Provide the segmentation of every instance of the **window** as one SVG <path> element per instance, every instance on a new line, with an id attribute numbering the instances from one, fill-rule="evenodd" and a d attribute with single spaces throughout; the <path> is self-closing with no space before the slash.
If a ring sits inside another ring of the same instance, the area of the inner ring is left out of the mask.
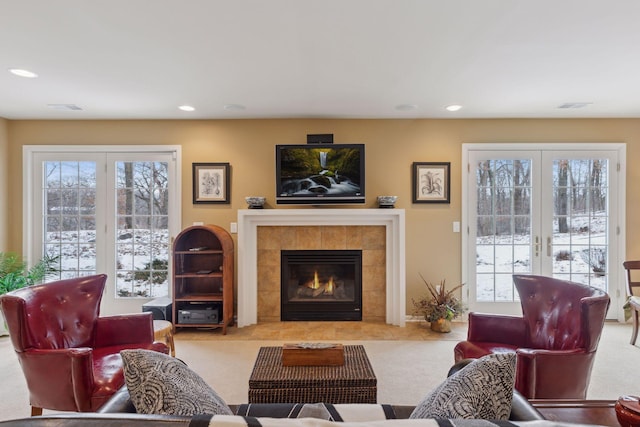
<path id="1" fill-rule="evenodd" d="M 58 273 L 54 278 L 66 278 L 105 272 L 109 277 L 107 289 L 113 299 L 152 298 L 169 294 L 169 266 L 170 238 L 179 231 L 180 218 L 179 147 L 132 147 L 30 146 L 24 148 L 25 186 L 28 196 L 25 201 L 25 243 L 28 259 L 38 259 L 45 255 L 56 257 Z"/>
<path id="2" fill-rule="evenodd" d="M 494 144 L 465 144 L 464 151 L 469 167 L 464 190 L 469 196 L 463 198 L 466 204 L 463 208 L 468 233 L 463 236 L 463 247 L 467 249 L 463 256 L 463 281 L 469 285 L 469 306 L 471 310 L 515 314 L 520 312 L 520 305 L 512 278 L 512 274 L 538 274 L 586 284 L 605 290 L 611 295 L 613 307 L 619 295 L 620 272 L 624 249 L 624 234 L 616 232 L 622 228 L 621 214 L 624 210 L 624 185 L 618 165 L 624 165 L 624 147 L 619 144 L 547 144 L 543 146 Z M 615 310 L 610 310 L 610 317 L 618 316 Z"/>

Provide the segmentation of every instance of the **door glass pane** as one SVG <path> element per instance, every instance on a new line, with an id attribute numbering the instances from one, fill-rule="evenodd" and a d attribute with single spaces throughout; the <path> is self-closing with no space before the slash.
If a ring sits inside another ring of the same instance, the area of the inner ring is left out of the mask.
<path id="1" fill-rule="evenodd" d="M 476 172 L 477 203 L 476 210 L 476 297 L 478 301 L 516 301 L 518 297 L 514 289 L 511 275 L 515 273 L 531 273 L 531 166 L 532 162 L 528 159 L 508 159 L 506 160 L 485 160 L 478 162 Z"/>
<path id="2" fill-rule="evenodd" d="M 168 258 L 169 254 L 168 203 L 169 199 L 168 176 L 168 166 L 167 162 L 136 161 L 134 162 L 116 162 L 116 248 L 116 296 L 121 297 L 153 297 L 168 295 Z"/>
<path id="3" fill-rule="evenodd" d="M 96 189 L 96 163 L 88 161 L 44 161 L 43 166 L 43 185 L 42 192 L 44 200 L 43 230 L 43 243 L 44 253 L 50 257 L 56 257 L 56 273 L 49 276 L 47 281 L 96 274 L 96 224 L 95 211 Z"/>
<path id="4" fill-rule="evenodd" d="M 554 277 L 570 280 L 607 290 L 608 244 L 608 177 L 609 161 L 605 159 L 555 159 L 553 163 L 553 236 L 551 244 Z"/>

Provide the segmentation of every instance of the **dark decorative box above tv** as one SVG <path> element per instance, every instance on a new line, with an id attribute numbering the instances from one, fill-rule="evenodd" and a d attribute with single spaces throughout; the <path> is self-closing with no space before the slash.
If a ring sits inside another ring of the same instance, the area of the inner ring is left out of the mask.
<path id="1" fill-rule="evenodd" d="M 310 144 L 306 145 L 276 145 L 276 204 L 309 204 L 313 205 L 328 204 L 365 204 L 365 144 Z"/>
<path id="2" fill-rule="evenodd" d="M 333 139 L 333 134 L 307 134 L 307 144 L 331 144 L 334 142 Z"/>

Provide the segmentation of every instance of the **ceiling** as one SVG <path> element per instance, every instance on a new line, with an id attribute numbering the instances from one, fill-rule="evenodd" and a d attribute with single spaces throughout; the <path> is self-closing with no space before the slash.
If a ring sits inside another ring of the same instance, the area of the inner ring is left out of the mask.
<path id="1" fill-rule="evenodd" d="M 151 0 L 121 0 L 99 1 L 75 0 L 0 0 L 0 116 L 9 119 L 196 119 L 255 118 L 549 118 L 640 117 L 640 0 Z M 28 69 L 38 74 L 38 78 L 21 78 L 7 72 L 11 68 Z M 463 106 L 457 113 L 444 110 L 450 103 Z M 192 105 L 196 111 L 185 112 L 176 108 L 181 105 Z"/>

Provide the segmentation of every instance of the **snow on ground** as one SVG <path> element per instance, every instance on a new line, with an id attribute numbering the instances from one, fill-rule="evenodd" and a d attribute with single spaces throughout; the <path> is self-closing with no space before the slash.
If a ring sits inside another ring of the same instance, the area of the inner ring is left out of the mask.
<path id="1" fill-rule="evenodd" d="M 600 266 L 598 261 L 602 261 L 603 273 L 606 273 L 606 256 L 602 255 L 606 252 L 606 215 L 571 218 L 571 229 L 569 233 L 558 233 L 557 221 L 554 225 L 552 266 L 553 276 L 559 278 L 587 284 L 607 291 L 607 275 L 594 271 L 593 265 Z M 517 293 L 514 288 L 511 275 L 532 273 L 531 261 L 533 251 L 530 235 L 514 235 L 484 236 L 476 238 L 476 263 L 477 297 L 479 301 L 517 301 Z M 540 250 L 547 251 L 546 242 Z"/>
<path id="2" fill-rule="evenodd" d="M 116 277 L 116 292 L 118 296 L 129 297 L 154 297 L 168 295 L 169 279 L 168 271 L 162 267 L 169 260 L 169 235 L 168 230 L 151 230 L 137 229 L 122 231 L 116 245 L 117 272 Z M 49 233 L 46 253 L 51 256 L 60 255 L 60 277 L 65 278 L 96 273 L 96 231 L 70 231 L 59 233 Z M 159 283 L 149 283 L 148 272 L 152 275 L 157 274 Z M 160 260 L 160 263 L 153 264 L 153 260 Z M 153 272 L 148 270 L 150 265 L 154 268 Z"/>
<path id="3" fill-rule="evenodd" d="M 153 271 L 150 274 L 159 273 L 157 284 L 141 278 L 149 277 L 140 271 L 148 271 L 149 266 L 154 260 L 169 261 L 169 239 L 168 230 L 136 230 L 121 230 L 117 245 L 117 262 L 116 289 L 117 295 L 127 297 L 156 297 L 168 294 L 169 276 L 167 270 Z M 532 249 L 529 235 L 478 236 L 476 243 L 477 298 L 481 301 L 511 301 L 518 299 L 510 276 L 515 273 L 530 274 Z M 553 276 L 587 284 L 607 290 L 607 276 L 596 274 L 590 264 L 598 253 L 599 248 L 606 248 L 606 216 L 572 218 L 572 229 L 570 233 L 553 233 Z M 96 270 L 96 231 L 49 233 L 47 251 L 49 255 L 61 255 L 62 277 L 73 277 L 79 274 L 93 274 Z"/>

